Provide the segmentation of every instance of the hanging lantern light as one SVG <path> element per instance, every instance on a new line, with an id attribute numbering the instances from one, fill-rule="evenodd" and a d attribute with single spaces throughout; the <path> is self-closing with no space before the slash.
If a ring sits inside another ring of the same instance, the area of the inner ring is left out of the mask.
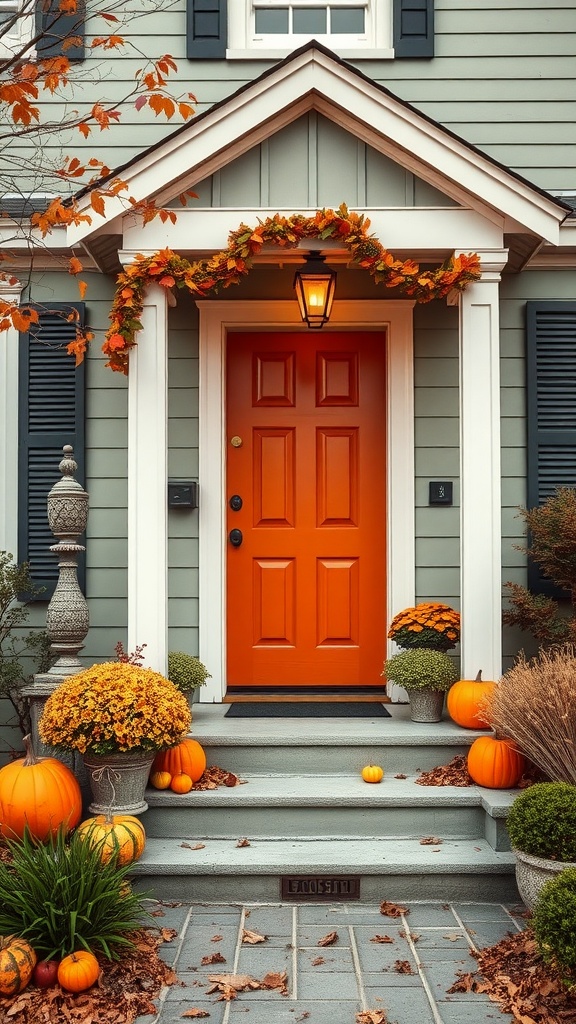
<path id="1" fill-rule="evenodd" d="M 337 277 L 337 272 L 325 264 L 325 256 L 317 252 L 310 252 L 306 255 L 304 267 L 295 273 L 294 286 L 302 318 L 311 329 L 319 329 L 329 321 L 334 296 Z"/>

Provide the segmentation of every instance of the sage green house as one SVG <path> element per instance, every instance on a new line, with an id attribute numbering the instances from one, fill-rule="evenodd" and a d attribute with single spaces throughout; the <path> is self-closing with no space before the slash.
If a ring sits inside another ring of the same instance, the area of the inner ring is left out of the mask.
<path id="1" fill-rule="evenodd" d="M 495 678 L 526 639 L 502 630 L 503 585 L 527 580 L 517 506 L 538 503 L 558 485 L 576 486 L 576 86 L 574 75 L 575 0 L 481 0 L 186 0 L 164 9 L 158 4 L 134 22 L 134 42 L 146 55 L 173 54 L 179 87 L 196 95 L 197 116 L 175 129 L 126 107 L 122 127 L 102 134 L 96 156 L 118 170 L 136 201 L 152 200 L 177 216 L 144 225 L 120 198 L 107 201 L 105 213 L 55 231 L 37 246 L 29 285 L 29 256 L 4 218 L 0 223 L 16 283 L 2 285 L 3 297 L 20 296 L 41 306 L 40 335 L 18 337 L 11 331 L 1 347 L 0 406 L 2 430 L 0 547 L 29 560 L 38 582 L 53 588 L 56 577 L 42 500 L 57 476 L 62 444 L 73 443 L 90 504 L 84 578 L 91 623 L 83 658 L 110 659 L 118 639 L 130 650 L 145 643 L 148 663 L 164 671 L 169 649 L 199 654 L 212 674 L 199 699 L 218 703 L 232 689 L 380 687 L 388 621 L 401 609 L 421 601 L 443 601 L 462 611 L 461 675 Z M 204 295 L 166 281 L 150 285 L 127 376 L 112 372 L 100 350 L 120 270 L 168 248 L 193 263 L 226 249 L 229 232 L 273 218 L 341 207 L 370 219 L 370 231 L 395 258 L 433 269 L 455 254 L 478 254 L 479 279 L 428 304 L 374 280 L 337 236 L 262 247 L 242 284 Z M 317 331 L 303 322 L 292 283 L 308 252 L 320 252 L 338 276 L 329 320 Z M 82 368 L 64 350 L 74 328 L 56 314 L 72 303 L 96 336 Z M 123 95 L 137 58 L 118 54 L 98 63 L 105 98 Z M 60 256 L 83 253 L 87 293 L 82 303 Z M 96 34 L 96 14 L 88 14 L 85 35 Z M 90 214 L 90 191 L 80 201 Z"/>

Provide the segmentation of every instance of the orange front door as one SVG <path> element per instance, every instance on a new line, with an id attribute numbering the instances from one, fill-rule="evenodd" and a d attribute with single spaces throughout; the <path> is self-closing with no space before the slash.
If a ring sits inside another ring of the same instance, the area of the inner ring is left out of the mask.
<path id="1" fill-rule="evenodd" d="M 344 332 L 256 333 L 229 334 L 227 368 L 227 686 L 382 686 L 381 674 L 385 651 L 386 539 L 385 468 L 386 437 L 385 340 L 381 333 Z"/>

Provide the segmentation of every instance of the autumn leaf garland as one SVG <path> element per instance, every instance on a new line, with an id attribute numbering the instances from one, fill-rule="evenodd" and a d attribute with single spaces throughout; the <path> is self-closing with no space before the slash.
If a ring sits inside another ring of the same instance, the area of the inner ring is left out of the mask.
<path id="1" fill-rule="evenodd" d="M 466 285 L 480 277 L 480 260 L 477 254 L 463 254 L 449 258 L 438 268 L 421 271 L 417 262 L 398 260 L 382 246 L 377 238 L 369 233 L 370 221 L 363 215 L 352 212 L 343 204 L 337 211 L 322 208 L 312 218 L 297 214 L 287 217 L 277 214 L 262 221 L 254 228 L 242 224 L 229 235 L 227 248 L 207 259 L 191 262 L 166 248 L 149 257 L 140 256 L 119 275 L 103 351 L 108 358 L 106 365 L 115 371 L 127 374 L 130 349 L 136 344 L 136 334 L 142 327 L 141 319 L 146 286 L 154 282 L 167 289 L 186 289 L 195 296 L 206 297 L 221 287 L 237 284 L 251 269 L 254 258 L 266 243 L 294 249 L 304 239 L 313 238 L 338 240 L 349 251 L 352 261 L 368 271 L 375 281 L 389 288 L 397 288 L 420 303 L 443 297 L 452 289 L 464 289 Z M 87 347 L 83 338 L 71 343 L 68 350 L 81 363 Z"/>

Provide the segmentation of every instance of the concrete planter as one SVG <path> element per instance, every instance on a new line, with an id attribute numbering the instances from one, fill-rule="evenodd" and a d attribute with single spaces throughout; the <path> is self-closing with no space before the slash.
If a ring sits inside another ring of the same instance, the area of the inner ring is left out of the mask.
<path id="1" fill-rule="evenodd" d="M 127 752 L 105 755 L 85 754 L 83 758 L 92 795 L 92 801 L 89 806 L 89 811 L 94 814 L 103 814 L 138 815 L 149 809 L 144 797 L 147 782 L 154 757 L 154 753 L 139 754 Z"/>
<path id="2" fill-rule="evenodd" d="M 415 722 L 426 723 L 434 723 L 441 721 L 445 694 L 443 690 L 423 689 L 409 691 L 410 711 L 411 720 Z"/>
<path id="3" fill-rule="evenodd" d="M 522 899 L 526 906 L 532 911 L 535 907 L 540 893 L 545 883 L 551 879 L 556 877 L 564 870 L 568 868 L 576 868 L 576 863 L 550 860 L 530 855 L 518 850 L 513 850 L 516 857 L 516 879 L 519 892 Z"/>

